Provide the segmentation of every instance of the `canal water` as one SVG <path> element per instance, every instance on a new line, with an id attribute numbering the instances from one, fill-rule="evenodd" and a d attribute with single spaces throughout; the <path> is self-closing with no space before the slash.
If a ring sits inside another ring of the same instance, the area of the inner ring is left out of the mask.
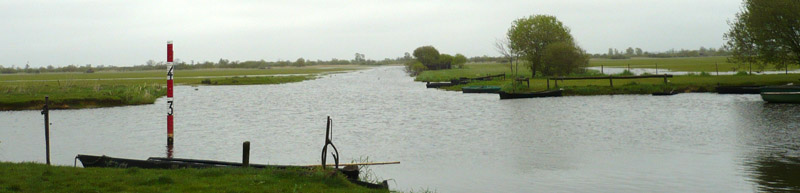
<path id="1" fill-rule="evenodd" d="M 800 191 L 800 106 L 789 104 L 766 104 L 756 95 L 683 94 L 661 97 L 641 95 L 593 96 L 505 100 L 491 94 L 465 94 L 425 88 L 424 83 L 415 82 L 398 67 L 378 67 L 355 72 L 327 75 L 316 80 L 279 85 L 175 87 L 175 157 L 241 161 L 241 142 L 251 141 L 251 163 L 278 164 L 318 164 L 325 135 L 326 116 L 333 118 L 333 142 L 339 150 L 343 163 L 355 160 L 384 161 L 401 161 L 399 165 L 371 166 L 372 175 L 388 180 L 393 190 L 430 190 L 440 192 L 721 192 Z M 75 154 L 88 154 L 140 159 L 166 156 L 166 101 L 162 98 L 152 105 L 74 110 L 51 110 L 51 127 L 52 161 L 59 165 L 72 165 Z M 39 111 L 0 112 L 0 161 L 22 162 L 45 162 L 43 118 Z"/>

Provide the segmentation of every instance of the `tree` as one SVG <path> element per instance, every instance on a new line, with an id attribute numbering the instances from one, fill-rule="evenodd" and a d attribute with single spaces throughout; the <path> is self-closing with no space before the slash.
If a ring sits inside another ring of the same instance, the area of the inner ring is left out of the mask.
<path id="1" fill-rule="evenodd" d="M 436 62 L 438 62 L 438 57 L 439 59 L 440 53 L 432 46 L 423 46 L 417 48 L 413 51 L 413 55 L 417 61 L 418 61 L 428 68 L 428 69 L 435 70 L 439 69 L 440 68 L 436 68 Z"/>
<path id="2" fill-rule="evenodd" d="M 633 48 L 631 47 L 630 47 L 626 49 L 626 55 L 630 56 L 634 55 L 635 52 Z"/>
<path id="3" fill-rule="evenodd" d="M 546 49 L 549 45 L 558 42 L 565 42 L 574 44 L 569 28 L 565 27 L 562 22 L 558 21 L 554 16 L 544 15 L 533 15 L 526 18 L 521 18 L 514 21 L 507 33 L 512 49 L 519 52 L 524 59 L 528 62 L 532 73 L 532 77 L 535 77 L 537 70 L 543 65 L 558 65 L 556 64 L 547 64 L 542 60 Z"/>
<path id="4" fill-rule="evenodd" d="M 791 63 L 800 64 L 800 1 L 794 0 L 744 0 L 742 12 L 736 14 L 736 20 L 728 22 L 731 28 L 723 37 L 726 41 L 726 48 L 730 49 L 733 56 L 731 59 L 736 62 L 750 63 L 757 62 L 765 64 L 773 64 L 780 67 L 784 63 Z"/>
<path id="5" fill-rule="evenodd" d="M 613 48 L 609 48 L 608 51 L 608 56 L 610 57 L 614 55 L 614 49 Z"/>
<path id="6" fill-rule="evenodd" d="M 452 68 L 452 62 L 454 58 L 453 56 L 446 54 L 441 54 L 438 58 L 437 62 L 435 63 L 436 69 L 448 69 Z"/>
<path id="7" fill-rule="evenodd" d="M 503 56 L 503 57 L 508 58 L 510 65 L 511 70 L 513 71 L 513 51 L 510 47 L 510 44 L 508 39 L 497 39 L 495 43 L 495 50 Z"/>
<path id="8" fill-rule="evenodd" d="M 640 48 L 636 48 L 635 51 L 637 56 L 642 56 L 643 54 L 643 50 Z"/>
<path id="9" fill-rule="evenodd" d="M 302 67 L 303 66 L 304 66 L 306 61 L 305 60 L 305 59 L 301 57 L 302 58 L 298 58 L 295 62 L 295 65 L 298 66 Z"/>
<path id="10" fill-rule="evenodd" d="M 589 65 L 588 64 L 589 56 L 579 47 L 572 42 L 558 42 L 548 45 L 543 56 L 543 62 L 546 64 L 555 64 L 553 65 L 544 65 L 542 71 L 544 74 L 555 75 L 567 75 L 578 71 Z"/>
<path id="11" fill-rule="evenodd" d="M 355 53 L 354 63 L 358 63 L 366 61 L 365 56 L 364 54 L 359 53 Z"/>
<path id="12" fill-rule="evenodd" d="M 452 65 L 454 66 L 458 66 L 458 68 L 463 68 L 464 64 L 467 62 L 467 58 L 463 55 L 461 54 L 457 54 L 453 57 L 452 61 Z"/>

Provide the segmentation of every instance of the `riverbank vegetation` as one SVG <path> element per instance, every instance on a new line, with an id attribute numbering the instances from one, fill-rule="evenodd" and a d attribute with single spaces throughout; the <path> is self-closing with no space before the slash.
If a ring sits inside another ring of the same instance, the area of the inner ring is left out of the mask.
<path id="1" fill-rule="evenodd" d="M 555 81 L 549 81 L 550 89 L 563 88 L 565 95 L 597 95 L 620 94 L 647 94 L 672 90 L 680 92 L 714 92 L 716 86 L 721 85 L 731 86 L 742 85 L 780 85 L 789 83 L 800 84 L 800 74 L 746 75 L 748 74 L 713 76 L 707 73 L 677 76 L 668 79 L 668 83 L 664 84 L 663 78 L 635 79 L 621 79 L 613 80 L 613 88 L 608 79 L 584 80 L 574 80 L 558 81 L 557 86 Z M 531 79 L 529 69 L 520 69 L 519 74 L 528 74 L 519 77 L 530 78 L 530 88 L 526 81 L 516 84 L 512 83 L 513 76 L 509 64 L 467 64 L 465 68 L 433 71 L 426 71 L 416 77 L 415 81 L 428 82 L 436 82 L 447 81 L 464 77 L 478 77 L 505 73 L 505 78 L 488 81 L 476 81 L 468 84 L 445 87 L 441 89 L 456 91 L 460 91 L 461 87 L 483 85 L 500 86 L 505 92 L 526 92 L 547 90 L 548 86 L 547 77 L 539 76 Z M 589 70 L 583 73 L 573 73 L 567 77 L 600 76 L 600 72 Z"/>
<path id="2" fill-rule="evenodd" d="M 755 63 L 761 65 L 771 65 L 777 68 L 782 68 L 787 65 L 800 65 L 800 27 L 798 27 L 800 19 L 800 3 L 796 0 L 744 0 L 742 4 L 742 11 L 736 14 L 734 20 L 729 22 L 730 30 L 723 36 L 726 41 L 726 46 L 732 49 L 732 60 L 742 63 Z"/>
<path id="3" fill-rule="evenodd" d="M 570 29 L 566 26 L 554 16 L 546 15 L 533 15 L 528 17 L 515 20 L 512 24 L 507 33 L 507 46 L 509 55 L 516 55 L 522 60 L 526 61 L 526 64 L 530 69 L 531 76 L 535 77 L 537 72 L 541 72 L 543 76 L 564 75 L 571 74 L 582 70 L 588 63 L 589 56 L 575 41 L 571 33 Z"/>
<path id="4" fill-rule="evenodd" d="M 72 109 L 129 105 L 152 104 L 158 98 L 166 95 L 166 71 L 133 71 L 128 72 L 67 73 L 15 74 L 8 74 L 0 75 L 0 110 L 14 110 L 41 109 L 44 104 L 44 97 L 49 96 L 51 109 Z M 315 66 L 313 67 L 284 67 L 268 69 L 226 69 L 188 70 L 176 71 L 174 80 L 176 84 L 195 85 L 205 84 L 216 85 L 275 84 L 297 82 L 312 79 L 321 74 L 341 72 L 365 68 L 357 66 Z"/>
<path id="5" fill-rule="evenodd" d="M 12 163 L 0 162 L 0 192 L 389 192 L 385 190 L 373 190 L 352 184 L 343 176 L 332 170 L 281 170 L 242 168 L 177 169 L 171 170 L 129 168 L 125 169 L 113 168 L 79 168 L 60 166 L 48 166 L 43 164 L 29 163 Z"/>
<path id="6" fill-rule="evenodd" d="M 462 68 L 465 63 L 467 62 L 467 58 L 461 54 L 457 54 L 454 56 L 447 54 L 440 54 L 438 50 L 432 46 L 423 46 L 415 49 L 413 52 L 414 59 L 405 63 L 406 72 L 412 75 L 417 75 L 423 71 L 432 70 L 437 70 L 457 68 Z"/>

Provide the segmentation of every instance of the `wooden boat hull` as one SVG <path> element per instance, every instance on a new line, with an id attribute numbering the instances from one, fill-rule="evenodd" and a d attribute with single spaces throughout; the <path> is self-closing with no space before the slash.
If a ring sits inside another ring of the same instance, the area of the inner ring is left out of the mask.
<path id="1" fill-rule="evenodd" d="M 558 97 L 562 96 L 563 92 L 563 90 L 558 90 L 544 91 L 540 92 L 526 93 L 514 93 L 498 92 L 499 95 L 501 100 L 504 99 L 512 99 L 529 98 L 550 97 Z"/>
<path id="2" fill-rule="evenodd" d="M 669 96 L 674 95 L 679 93 L 677 92 L 673 90 L 674 91 L 662 92 L 657 92 L 651 94 L 654 96 Z"/>
<path id="3" fill-rule="evenodd" d="M 761 96 L 764 101 L 771 103 L 800 103 L 800 86 L 785 85 L 783 86 L 766 86 L 761 88 Z"/>
<path id="4" fill-rule="evenodd" d="M 762 86 L 718 86 L 714 88 L 716 90 L 718 94 L 760 94 Z"/>
<path id="5" fill-rule="evenodd" d="M 450 82 L 428 82 L 430 83 L 426 83 L 426 88 L 437 88 L 451 86 L 456 85 Z"/>
<path id="6" fill-rule="evenodd" d="M 462 87 L 462 92 L 465 93 L 496 93 L 500 91 L 501 89 L 501 87 L 495 86 L 468 86 L 466 87 Z"/>
<path id="7" fill-rule="evenodd" d="M 762 99 L 767 102 L 772 103 L 800 103 L 800 92 L 762 92 L 761 95 Z"/>

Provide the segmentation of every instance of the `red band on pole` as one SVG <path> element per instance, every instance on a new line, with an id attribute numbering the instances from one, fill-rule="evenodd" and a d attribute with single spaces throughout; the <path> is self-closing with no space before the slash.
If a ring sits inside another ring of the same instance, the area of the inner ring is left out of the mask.
<path id="1" fill-rule="evenodd" d="M 167 80 L 167 96 L 168 98 L 172 98 L 173 96 L 173 80 Z"/>
<path id="2" fill-rule="evenodd" d="M 168 137 L 172 137 L 173 135 L 173 117 L 172 115 L 168 115 L 167 118 L 167 129 Z"/>
<path id="3" fill-rule="evenodd" d="M 167 62 L 173 62 L 173 45 L 170 41 L 167 45 Z"/>

